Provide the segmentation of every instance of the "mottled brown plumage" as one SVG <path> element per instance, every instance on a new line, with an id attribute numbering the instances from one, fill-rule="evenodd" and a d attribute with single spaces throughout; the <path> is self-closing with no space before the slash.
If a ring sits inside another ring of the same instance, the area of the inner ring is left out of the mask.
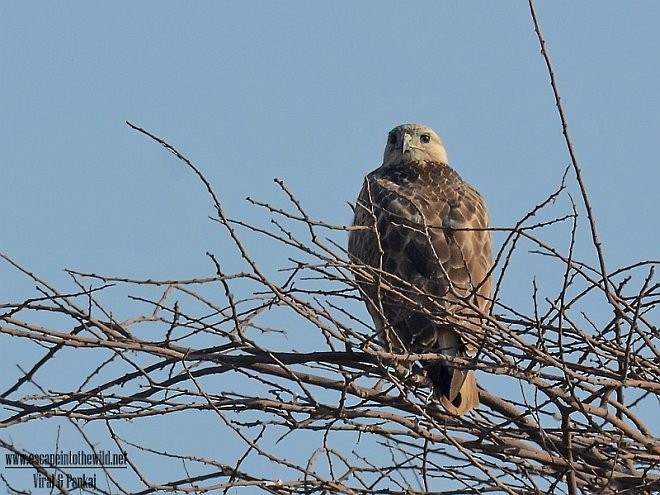
<path id="1" fill-rule="evenodd" d="M 418 124 L 405 124 L 395 128 L 389 133 L 382 166 L 367 175 L 356 204 L 354 225 L 370 228 L 352 230 L 349 237 L 348 250 L 353 261 L 374 268 L 368 271 L 357 271 L 357 280 L 383 344 L 391 350 L 408 350 L 415 353 L 432 352 L 468 359 L 474 356 L 474 346 L 466 342 L 468 333 L 478 342 L 485 328 L 482 315 L 490 311 L 492 256 L 487 207 L 479 193 L 459 176 L 448 164 L 446 152 L 440 138 L 428 127 Z M 423 364 L 434 386 L 434 392 L 447 410 L 455 414 L 464 414 L 479 405 L 478 392 L 473 371 L 447 361 L 431 361 Z"/>

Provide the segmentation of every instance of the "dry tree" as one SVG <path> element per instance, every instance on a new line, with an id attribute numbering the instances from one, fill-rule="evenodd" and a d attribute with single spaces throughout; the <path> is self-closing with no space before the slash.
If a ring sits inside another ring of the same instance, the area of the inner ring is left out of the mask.
<path id="1" fill-rule="evenodd" d="M 282 206 L 248 199 L 268 215 L 267 225 L 228 217 L 212 186 L 199 169 L 171 145 L 138 126 L 128 125 L 164 146 L 198 175 L 214 205 L 214 218 L 232 249 L 208 254 L 211 276 L 184 280 L 141 280 L 68 270 L 73 288 L 61 291 L 3 254 L 3 261 L 36 285 L 33 298 L 0 302 L 0 338 L 34 357 L 28 367 L 21 367 L 12 383 L 3 382 L 0 444 L 8 456 L 14 456 L 62 493 L 242 492 L 293 493 L 505 493 L 509 494 L 648 493 L 660 490 L 660 449 L 656 417 L 660 395 L 660 356 L 657 330 L 651 319 L 660 291 L 653 277 L 657 261 L 638 262 L 612 270 L 607 270 L 585 184 L 570 140 L 547 52 L 530 2 L 533 19 L 549 73 L 572 162 L 553 192 L 510 227 L 493 229 L 501 241 L 496 256 L 494 306 L 484 336 L 477 343 L 481 407 L 463 418 L 447 414 L 432 398 L 417 361 L 442 359 L 443 355 L 392 353 L 378 345 L 354 281 L 354 273 L 365 268 L 349 263 L 344 247 L 347 228 L 313 219 L 283 181 L 276 181 L 284 197 Z M 58 459 L 33 455 L 12 439 L 12 429 L 37 429 L 45 423 L 74 433 L 87 451 L 111 450 L 121 456 L 123 471 L 105 462 L 88 483 Z M 510 300 L 505 289 L 511 268 L 531 258 L 552 276 L 554 284 L 533 283 L 528 302 Z M 252 257 L 247 239 L 268 245 L 272 255 L 266 265 Z M 25 493 L 6 472 L 1 475 L 9 492 Z M 581 198 L 575 203 L 568 191 L 573 186 Z M 394 286 L 382 289 L 405 300 Z M 585 242 L 576 234 L 582 229 L 590 234 Z M 117 297 L 130 308 L 117 309 Z M 74 363 L 76 373 L 62 376 Z"/>

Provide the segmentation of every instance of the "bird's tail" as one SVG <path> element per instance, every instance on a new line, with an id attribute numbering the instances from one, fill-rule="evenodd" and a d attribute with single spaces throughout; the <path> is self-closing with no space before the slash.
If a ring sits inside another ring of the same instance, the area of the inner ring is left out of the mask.
<path id="1" fill-rule="evenodd" d="M 462 415 L 479 406 L 479 395 L 475 376 L 473 370 L 460 369 L 448 362 L 435 362 L 427 366 L 427 372 L 433 384 L 434 394 L 441 402 L 447 411 L 456 415 Z M 452 330 L 445 329 L 436 333 L 437 339 L 436 346 L 444 354 L 461 357 L 467 357 L 468 353 L 459 336 Z"/>
<path id="2" fill-rule="evenodd" d="M 477 385 L 474 373 L 471 369 L 467 373 L 456 370 L 446 370 L 439 373 L 435 372 L 436 368 L 447 367 L 446 363 L 443 365 L 435 365 L 433 369 L 429 370 L 429 374 L 433 383 L 435 396 L 439 399 L 445 409 L 452 414 L 457 415 L 463 415 L 479 406 L 479 397 Z M 461 375 L 462 383 L 455 392 L 451 393 L 451 384 L 458 375 Z M 436 380 L 437 375 L 445 375 L 440 380 Z M 446 377 L 447 373 L 453 375 L 448 381 Z"/>

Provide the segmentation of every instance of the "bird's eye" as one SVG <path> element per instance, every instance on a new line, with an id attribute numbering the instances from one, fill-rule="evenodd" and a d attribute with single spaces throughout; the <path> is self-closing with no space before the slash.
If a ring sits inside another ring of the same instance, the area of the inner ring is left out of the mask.
<path id="1" fill-rule="evenodd" d="M 395 145 L 397 142 L 397 138 L 396 134 L 392 133 L 390 133 L 388 137 L 388 143 L 392 145 Z"/>
<path id="2" fill-rule="evenodd" d="M 431 140 L 431 136 L 428 134 L 422 134 L 420 137 L 420 141 L 425 144 L 430 142 Z"/>

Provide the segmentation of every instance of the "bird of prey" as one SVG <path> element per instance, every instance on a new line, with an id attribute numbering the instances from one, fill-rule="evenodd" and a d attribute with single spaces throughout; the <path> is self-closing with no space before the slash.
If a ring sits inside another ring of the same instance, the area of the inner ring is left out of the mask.
<path id="1" fill-rule="evenodd" d="M 381 341 L 390 352 L 435 353 L 470 360 L 475 357 L 475 344 L 484 338 L 485 316 L 490 312 L 492 256 L 488 212 L 483 197 L 450 167 L 442 141 L 432 129 L 422 124 L 403 124 L 389 131 L 382 165 L 367 175 L 355 207 L 354 227 L 349 234 L 348 253 L 355 266 L 356 279 Z M 478 391 L 473 370 L 450 360 L 432 360 L 421 363 L 432 383 L 434 394 L 451 414 L 465 414 L 479 405 Z"/>

